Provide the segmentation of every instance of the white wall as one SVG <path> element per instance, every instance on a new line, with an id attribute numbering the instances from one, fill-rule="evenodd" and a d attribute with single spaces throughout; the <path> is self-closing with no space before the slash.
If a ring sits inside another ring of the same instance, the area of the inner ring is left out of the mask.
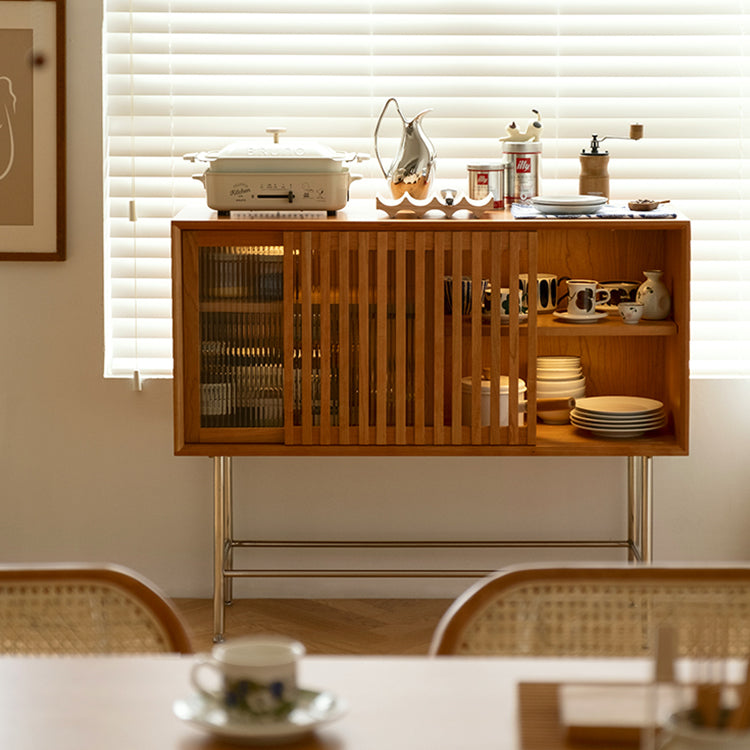
<path id="1" fill-rule="evenodd" d="M 102 379 L 102 294 L 101 103 L 94 93 L 100 88 L 100 13 L 90 0 L 68 0 L 68 260 L 63 263 L 1 263 L 0 271 L 0 560 L 110 560 L 135 567 L 175 596 L 209 596 L 211 587 L 212 461 L 205 458 L 177 458 L 172 455 L 171 381 L 151 381 L 137 394 L 127 382 Z M 238 512 L 238 531 L 275 537 L 402 538 L 573 537 L 622 538 L 625 534 L 625 461 L 621 459 L 481 459 L 264 459 L 235 460 L 235 492 L 243 501 Z M 692 448 L 690 458 L 655 458 L 655 558 L 665 560 L 750 560 L 750 426 L 750 381 L 696 381 L 692 389 Z M 241 595 L 453 595 L 465 582 L 326 580 L 241 582 Z M 322 561 L 339 566 L 495 567 L 524 557 L 512 551 L 370 555 L 347 553 Z M 289 552 L 283 562 L 303 566 L 315 555 Z"/>

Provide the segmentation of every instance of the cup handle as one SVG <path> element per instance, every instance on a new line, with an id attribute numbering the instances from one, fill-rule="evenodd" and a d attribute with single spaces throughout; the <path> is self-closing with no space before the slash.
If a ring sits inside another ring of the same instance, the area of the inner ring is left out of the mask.
<path id="1" fill-rule="evenodd" d="M 564 300 L 570 295 L 568 290 L 560 295 L 560 283 L 565 282 L 569 281 L 570 277 L 562 276 L 557 279 L 557 286 L 558 296 L 555 305 L 555 309 L 561 309 L 561 305 Z"/>
<path id="2" fill-rule="evenodd" d="M 208 656 L 198 657 L 198 661 L 192 666 L 190 673 L 190 681 L 193 687 L 200 693 L 211 698 L 217 699 L 221 700 L 221 692 L 218 690 L 212 690 L 201 683 L 200 676 L 207 668 L 221 674 L 220 670 L 213 659 Z"/>
<path id="3" fill-rule="evenodd" d="M 597 289 L 595 293 L 595 298 L 596 304 L 605 304 L 610 301 L 611 294 L 609 290 L 603 289 Z M 605 295 L 600 299 L 598 295 Z"/>

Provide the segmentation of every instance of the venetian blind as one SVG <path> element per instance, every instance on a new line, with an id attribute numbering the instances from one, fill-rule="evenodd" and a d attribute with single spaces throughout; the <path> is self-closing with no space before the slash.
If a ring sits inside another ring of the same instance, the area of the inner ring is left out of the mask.
<path id="1" fill-rule="evenodd" d="M 106 119 L 108 154 L 109 241 L 106 253 L 107 374 L 154 376 L 171 374 L 170 220 L 187 201 L 204 199 L 203 185 L 190 178 L 197 166 L 181 159 L 185 153 L 219 148 L 234 141 L 264 135 L 268 126 L 284 126 L 289 137 L 309 137 L 340 150 L 373 153 L 372 134 L 385 99 L 394 95 L 407 115 L 431 106 L 424 126 L 438 151 L 438 175 L 442 184 L 465 186 L 467 161 L 500 157 L 505 125 L 513 119 L 523 126 L 537 108 L 543 120 L 542 193 L 577 194 L 578 156 L 593 134 L 625 136 L 631 122 L 643 122 L 646 136 L 640 141 L 608 140 L 612 200 L 667 198 L 693 221 L 691 376 L 750 376 L 750 176 L 747 147 L 750 142 L 748 71 L 748 0 L 632 0 L 626 4 L 586 0 L 536 0 L 532 4 L 499 0 L 367 0 L 275 0 L 273 4 L 241 0 L 106 0 Z M 357 168 L 367 178 L 352 185 L 352 197 L 371 197 L 384 186 L 375 158 Z M 382 152 L 394 155 L 398 132 L 383 125 Z"/>

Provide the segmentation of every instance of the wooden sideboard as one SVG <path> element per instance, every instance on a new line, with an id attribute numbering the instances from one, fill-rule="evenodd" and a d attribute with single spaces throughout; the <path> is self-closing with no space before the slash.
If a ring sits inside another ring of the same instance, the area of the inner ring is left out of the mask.
<path id="1" fill-rule="evenodd" d="M 231 515 L 230 457 L 259 455 L 572 456 L 623 456 L 629 459 L 629 534 L 625 543 L 632 559 L 651 559 L 650 503 L 651 457 L 688 454 L 690 225 L 686 219 L 513 219 L 508 211 L 489 214 L 487 219 L 389 219 L 372 205 L 353 202 L 334 217 L 292 218 L 221 217 L 204 207 L 186 209 L 173 222 L 174 388 L 175 454 L 215 457 L 215 493 L 223 588 L 233 545 L 226 516 Z M 647 269 L 661 269 L 673 301 L 669 319 L 626 325 L 616 316 L 585 324 L 569 324 L 536 309 L 536 283 L 529 283 L 528 316 L 522 320 L 517 307 L 503 317 L 497 304 L 484 314 L 480 306 L 482 279 L 494 289 L 518 287 L 521 274 L 551 273 L 560 277 L 641 281 Z M 642 396 L 663 401 L 668 417 L 667 426 L 634 439 L 600 438 L 570 425 L 547 425 L 536 419 L 537 356 L 580 355 L 586 379 L 586 395 Z M 470 310 L 445 304 L 445 278 L 471 280 Z M 480 423 L 480 380 L 489 379 L 490 424 Z M 498 404 L 505 398 L 510 418 L 503 424 Z M 518 392 L 521 379 L 526 385 L 525 399 Z"/>

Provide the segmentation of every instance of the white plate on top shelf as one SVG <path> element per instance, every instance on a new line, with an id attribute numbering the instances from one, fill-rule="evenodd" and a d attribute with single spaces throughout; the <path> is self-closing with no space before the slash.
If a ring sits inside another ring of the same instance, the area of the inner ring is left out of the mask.
<path id="1" fill-rule="evenodd" d="M 531 204 L 542 213 L 555 215 L 596 213 L 603 205 L 607 203 L 607 198 L 602 196 L 591 196 L 578 195 L 574 196 L 539 196 L 531 198 Z"/>

